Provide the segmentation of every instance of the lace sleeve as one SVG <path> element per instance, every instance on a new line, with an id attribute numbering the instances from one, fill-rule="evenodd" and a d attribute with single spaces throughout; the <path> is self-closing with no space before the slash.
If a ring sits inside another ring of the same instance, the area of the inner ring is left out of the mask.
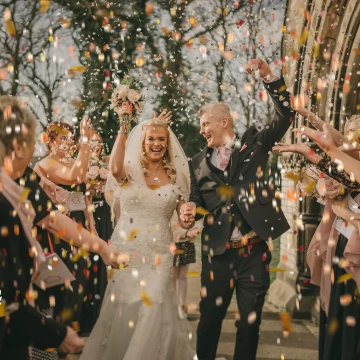
<path id="1" fill-rule="evenodd" d="M 360 185 L 358 182 L 354 181 L 351 180 L 350 176 L 347 172 L 338 170 L 338 165 L 330 159 L 328 159 L 322 158 L 316 165 L 317 168 L 328 176 L 345 186 L 349 189 L 360 189 Z"/>

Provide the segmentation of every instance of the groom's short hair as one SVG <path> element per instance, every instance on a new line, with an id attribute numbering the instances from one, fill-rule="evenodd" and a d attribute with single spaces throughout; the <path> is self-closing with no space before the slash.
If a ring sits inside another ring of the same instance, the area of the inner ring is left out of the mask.
<path id="1" fill-rule="evenodd" d="M 205 113 L 206 113 L 215 118 L 219 120 L 224 117 L 228 118 L 229 122 L 229 124 L 233 129 L 234 125 L 234 122 L 231 114 L 230 109 L 227 105 L 222 102 L 209 102 L 201 107 L 198 111 L 197 114 L 200 119 Z"/>

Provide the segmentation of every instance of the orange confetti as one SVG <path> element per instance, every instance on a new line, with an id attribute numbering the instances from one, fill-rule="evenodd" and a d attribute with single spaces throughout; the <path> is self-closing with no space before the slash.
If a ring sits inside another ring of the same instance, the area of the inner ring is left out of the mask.
<path id="1" fill-rule="evenodd" d="M 290 333 L 292 330 L 291 319 L 290 314 L 286 312 L 283 312 L 279 314 L 282 326 L 284 332 Z"/>
<path id="2" fill-rule="evenodd" d="M 199 277 L 200 275 L 200 273 L 198 272 L 187 272 L 186 275 L 186 277 Z"/>
<path id="3" fill-rule="evenodd" d="M 148 298 L 148 294 L 144 291 L 143 290 L 140 294 L 140 296 L 142 300 L 144 305 L 147 306 L 151 306 L 152 304 L 152 303 L 149 297 Z"/>
<path id="4" fill-rule="evenodd" d="M 7 80 L 7 74 L 6 70 L 0 69 L 0 80 Z"/>
<path id="5" fill-rule="evenodd" d="M 145 63 L 145 59 L 142 57 L 138 57 L 136 60 L 136 66 L 138 67 L 142 67 Z"/>
<path id="6" fill-rule="evenodd" d="M 192 27 L 196 27 L 197 26 L 197 22 L 195 17 L 193 16 L 192 15 L 189 19 L 189 22 Z"/>
<path id="7" fill-rule="evenodd" d="M 294 202 L 297 201 L 297 193 L 295 189 L 291 188 L 287 190 L 287 197 L 288 201 Z"/>
<path id="8" fill-rule="evenodd" d="M 285 174 L 284 177 L 289 179 L 293 181 L 298 181 L 300 180 L 300 176 L 297 174 L 291 171 L 291 172 Z"/>
<path id="9" fill-rule="evenodd" d="M 153 11 L 153 6 L 151 2 L 147 2 L 146 4 L 145 11 L 147 15 L 150 15 Z"/>
<path id="10" fill-rule="evenodd" d="M 64 28 L 68 28 L 71 24 L 71 21 L 65 18 L 59 18 L 59 22 L 60 22 L 62 27 Z"/>
<path id="11" fill-rule="evenodd" d="M 352 278 L 351 274 L 347 274 L 349 273 L 345 274 L 339 277 L 337 282 L 338 284 L 348 281 L 346 280 L 350 280 Z"/>
<path id="12" fill-rule="evenodd" d="M 69 69 L 75 72 L 86 72 L 87 69 L 86 66 L 78 65 L 74 65 L 76 66 L 73 66 Z"/>
<path id="13" fill-rule="evenodd" d="M 42 13 L 46 12 L 46 11 L 49 7 L 51 4 L 51 0 L 40 0 L 40 6 L 41 4 L 39 11 Z"/>
<path id="14" fill-rule="evenodd" d="M 217 193 L 221 196 L 223 197 L 230 198 L 232 197 L 234 193 L 233 189 L 229 186 L 224 185 L 220 185 L 217 189 Z"/>
<path id="15" fill-rule="evenodd" d="M 169 36 L 170 32 L 169 31 L 166 27 L 163 27 L 160 29 L 165 36 Z"/>
<path id="16" fill-rule="evenodd" d="M 48 141 L 48 134 L 46 132 L 42 132 L 40 136 L 40 141 L 42 144 L 46 144 Z"/>
<path id="17" fill-rule="evenodd" d="M 16 33 L 16 30 L 14 22 L 10 19 L 5 21 L 5 27 L 8 33 L 11 37 L 14 37 Z"/>

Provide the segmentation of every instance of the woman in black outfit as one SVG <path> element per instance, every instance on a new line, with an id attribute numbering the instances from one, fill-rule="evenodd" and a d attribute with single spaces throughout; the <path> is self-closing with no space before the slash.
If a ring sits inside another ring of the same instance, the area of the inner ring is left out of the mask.
<path id="1" fill-rule="evenodd" d="M 55 245 L 51 236 L 49 238 L 49 233 L 61 237 L 61 239 L 67 242 L 72 242 L 76 245 L 85 247 L 91 251 L 97 252 L 104 260 L 106 264 L 118 267 L 118 263 L 117 259 L 118 252 L 108 245 L 102 240 L 96 236 L 90 234 L 87 230 L 78 228 L 77 224 L 57 210 L 39 184 L 39 179 L 36 175 L 27 165 L 30 161 L 33 155 L 35 142 L 35 132 L 36 122 L 33 116 L 26 111 L 22 109 L 16 99 L 11 97 L 0 97 L 0 114 L 2 114 L 1 109 L 10 108 L 17 115 L 9 118 L 0 116 L 0 138 L 5 144 L 7 154 L 12 155 L 12 166 L 13 170 L 12 177 L 22 186 L 30 191 L 28 197 L 32 202 L 36 212 L 34 222 L 37 226 L 37 235 L 38 239 L 46 250 L 46 252 Z M 45 291 L 37 289 L 39 294 L 36 304 L 40 310 L 50 309 L 49 296 L 55 296 L 56 304 L 56 308 L 60 306 L 62 296 L 59 297 L 59 293 L 53 295 L 54 287 Z M 28 137 L 25 142 L 23 134 L 15 131 L 18 128 L 26 128 Z M 35 348 L 35 343 L 31 356 L 32 359 L 38 358 Z M 49 357 L 50 353 L 42 353 L 43 357 L 39 357 L 45 359 Z M 9 126 L 12 131 L 8 134 Z"/>
<path id="2" fill-rule="evenodd" d="M 25 163 L 30 160 L 34 150 L 35 120 L 32 114 L 21 106 L 14 97 L 0 97 L 0 177 L 1 181 L 0 196 L 0 285 L 2 299 L 0 306 L 0 359 L 24 360 L 29 358 L 29 346 L 33 345 L 40 349 L 59 348 L 63 351 L 70 352 L 77 351 L 83 346 L 83 342 L 72 329 L 40 314 L 33 306 L 33 294 L 31 282 L 37 273 L 37 265 L 45 260 L 44 255 L 32 232 L 33 219 L 39 214 L 47 212 L 47 204 L 43 202 L 38 204 L 42 209 L 36 214 L 30 202 L 26 200 L 24 189 L 15 183 L 6 173 L 13 170 L 12 175 L 16 177 L 17 171 L 9 159 L 21 157 Z M 8 156 L 6 170 L 3 167 L 5 153 Z M 15 129 L 22 129 L 21 133 Z"/>

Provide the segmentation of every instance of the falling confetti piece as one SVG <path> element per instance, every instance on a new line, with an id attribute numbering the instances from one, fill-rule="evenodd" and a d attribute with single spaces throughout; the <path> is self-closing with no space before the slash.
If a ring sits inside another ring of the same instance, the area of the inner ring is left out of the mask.
<path id="1" fill-rule="evenodd" d="M 234 190 L 229 186 L 224 185 L 220 185 L 217 189 L 217 193 L 221 196 L 225 197 L 226 198 L 231 198 L 233 196 L 234 192 Z"/>
<path id="2" fill-rule="evenodd" d="M 29 188 L 24 188 L 24 189 L 20 196 L 19 201 L 22 202 L 26 200 L 31 191 Z"/>
<path id="3" fill-rule="evenodd" d="M 135 239 L 135 238 L 137 235 L 139 231 L 138 229 L 133 229 L 129 234 L 128 236 L 128 240 L 132 240 Z"/>
<path id="4" fill-rule="evenodd" d="M 144 305 L 149 307 L 150 305 L 151 307 L 152 303 L 149 297 L 148 298 L 148 294 L 144 291 L 143 290 L 140 294 L 140 296 L 142 300 Z"/>
<path id="5" fill-rule="evenodd" d="M 293 188 L 289 188 L 287 191 L 287 200 L 291 202 L 296 202 L 297 200 L 297 193 L 295 189 Z"/>
<path id="6" fill-rule="evenodd" d="M 11 37 L 14 37 L 16 33 L 16 30 L 14 22 L 10 19 L 5 21 L 5 26 L 8 33 Z"/>
<path id="7" fill-rule="evenodd" d="M 339 324 L 338 325 L 338 320 L 334 319 L 332 319 L 328 325 L 328 330 L 329 334 L 333 334 L 337 331 Z"/>
<path id="8" fill-rule="evenodd" d="M 198 272 L 187 272 L 186 275 L 186 277 L 199 277 L 200 275 L 200 273 Z"/>
<path id="9" fill-rule="evenodd" d="M 283 312 L 279 314 L 282 326 L 284 332 L 286 332 L 290 333 L 292 330 L 291 319 L 290 314 L 286 312 Z"/>
<path id="10" fill-rule="evenodd" d="M 351 294 L 346 294 L 342 296 L 340 296 L 340 302 L 341 306 L 346 306 L 350 305 L 352 301 L 352 297 Z"/>
<path id="11" fill-rule="evenodd" d="M 49 7 L 51 4 L 51 0 L 40 0 L 40 7 L 39 11 L 42 13 L 46 12 L 46 11 Z"/>
<path id="12" fill-rule="evenodd" d="M 196 209 L 196 213 L 200 215 L 206 215 L 210 214 L 210 212 L 204 208 L 202 207 L 197 207 Z"/>
<path id="13" fill-rule="evenodd" d="M 272 272 L 286 272 L 286 269 L 280 268 L 270 268 L 269 271 Z"/>
<path id="14" fill-rule="evenodd" d="M 345 274 L 339 277 L 337 282 L 338 284 L 348 281 L 346 280 L 350 280 L 352 278 L 351 274 L 347 274 L 349 273 Z"/>
<path id="15" fill-rule="evenodd" d="M 75 72 L 86 72 L 87 68 L 88 67 L 80 65 L 77 65 L 73 66 L 69 69 Z"/>
<path id="16" fill-rule="evenodd" d="M 59 18 L 59 22 L 60 22 L 62 27 L 64 28 L 68 28 L 71 24 L 71 21 L 65 18 Z"/>
<path id="17" fill-rule="evenodd" d="M 253 324 L 256 320 L 257 319 L 257 315 L 255 311 L 251 312 L 248 316 L 248 322 L 249 324 Z"/>
<path id="18" fill-rule="evenodd" d="M 297 181 L 301 180 L 300 179 L 300 176 L 297 174 L 291 171 L 291 172 L 286 173 L 284 176 L 284 177 L 296 182 Z"/>

